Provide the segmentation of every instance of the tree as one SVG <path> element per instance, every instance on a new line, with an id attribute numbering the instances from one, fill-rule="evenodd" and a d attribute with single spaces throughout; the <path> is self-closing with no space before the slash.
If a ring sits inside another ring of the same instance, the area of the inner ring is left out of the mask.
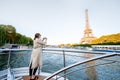
<path id="1" fill-rule="evenodd" d="M 114 44 L 119 44 L 120 42 L 120 33 L 118 33 L 116 34 L 107 35 L 101 36 L 101 37 L 96 39 L 92 41 L 92 44 L 111 44 L 109 45 Z"/>
<path id="2" fill-rule="evenodd" d="M 16 32 L 15 26 L 14 28 L 12 25 L 5 25 L 1 24 L 0 27 L 0 46 L 1 46 L 7 43 L 21 44 L 29 45 L 33 45 L 33 41 L 30 37 L 26 37 L 26 36 Z"/>

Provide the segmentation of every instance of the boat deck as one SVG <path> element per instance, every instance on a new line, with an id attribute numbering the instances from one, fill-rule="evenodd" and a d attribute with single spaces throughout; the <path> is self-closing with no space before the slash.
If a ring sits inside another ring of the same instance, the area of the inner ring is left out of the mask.
<path id="1" fill-rule="evenodd" d="M 20 67 L 22 68 L 17 68 L 11 69 L 12 73 L 14 73 L 14 76 L 15 80 L 30 80 L 29 73 L 29 68 L 27 67 Z M 0 71 L 0 80 L 7 80 L 8 70 L 10 69 L 8 69 Z M 36 80 L 43 80 L 47 77 L 51 75 L 50 73 L 40 72 L 42 73 L 38 75 L 36 75 L 40 78 Z M 56 80 L 52 78 L 52 79 L 49 80 Z M 38 72 L 37 71 L 37 73 L 38 73 Z M 62 80 L 63 80 L 63 79 L 62 78 Z"/>
<path id="2" fill-rule="evenodd" d="M 41 75 L 37 76 L 40 77 L 36 80 L 43 80 L 47 77 L 45 76 L 39 76 Z M 23 76 L 23 80 L 30 80 L 30 78 L 27 74 L 27 76 Z M 49 79 L 52 80 L 56 80 L 54 79 Z"/>

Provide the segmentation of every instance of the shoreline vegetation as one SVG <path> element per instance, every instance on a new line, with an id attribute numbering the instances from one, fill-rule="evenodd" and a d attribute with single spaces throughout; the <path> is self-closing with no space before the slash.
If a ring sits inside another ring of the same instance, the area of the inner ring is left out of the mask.
<path id="1" fill-rule="evenodd" d="M 9 43 L 10 44 L 14 44 L 27 45 L 33 45 L 33 43 L 32 38 L 28 37 L 17 32 L 16 31 L 15 27 L 11 26 L 13 25 L 8 25 L 0 24 L 0 46 L 2 46 Z"/>
<path id="2" fill-rule="evenodd" d="M 31 37 L 28 37 L 24 35 L 17 32 L 16 31 L 15 27 L 11 26 L 13 25 L 8 25 L 0 24 L 0 47 L 4 45 L 9 43 L 10 44 L 17 44 L 29 46 L 33 45 L 33 41 Z M 66 47 L 64 46 L 69 47 L 74 47 L 78 46 L 87 47 L 91 47 L 93 45 L 120 45 L 120 33 L 118 33 L 116 34 L 104 35 L 99 38 L 96 39 L 91 42 L 91 44 L 86 44 L 72 43 L 74 44 L 70 43 L 66 44 L 60 44 L 56 46 L 62 47 Z M 48 46 L 52 46 L 52 44 L 50 45 L 46 45 Z"/>
<path id="3" fill-rule="evenodd" d="M 78 43 L 74 44 L 61 44 L 58 46 L 63 46 L 61 47 L 65 46 L 72 47 L 80 46 L 85 47 L 91 47 L 93 45 L 120 45 L 120 33 L 118 33 L 116 34 L 104 35 L 99 38 L 95 39 L 90 43 L 92 44 L 76 44 Z"/>

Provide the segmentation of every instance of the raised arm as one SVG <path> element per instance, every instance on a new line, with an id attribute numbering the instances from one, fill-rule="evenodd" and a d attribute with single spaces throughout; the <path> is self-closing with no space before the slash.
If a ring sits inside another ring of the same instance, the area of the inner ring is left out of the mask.
<path id="1" fill-rule="evenodd" d="M 47 41 L 44 39 L 43 40 L 39 39 L 38 41 L 37 39 L 37 43 L 42 44 L 40 45 L 45 45 Z"/>

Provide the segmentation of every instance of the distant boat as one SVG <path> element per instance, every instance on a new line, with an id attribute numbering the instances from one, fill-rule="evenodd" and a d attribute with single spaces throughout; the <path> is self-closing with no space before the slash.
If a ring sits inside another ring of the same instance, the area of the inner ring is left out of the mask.
<path id="1" fill-rule="evenodd" d="M 4 53 L 15 52 L 28 51 L 32 49 L 0 49 L 0 52 Z"/>
<path id="2" fill-rule="evenodd" d="M 0 52 L 4 53 L 15 52 L 25 51 L 32 50 L 27 48 L 22 47 L 24 48 L 20 47 L 20 45 L 16 44 L 7 44 L 2 48 L 1 47 Z"/>
<path id="3" fill-rule="evenodd" d="M 94 45 L 92 46 L 93 50 L 93 51 L 97 51 L 108 52 L 115 52 L 120 53 L 120 45 Z"/>

